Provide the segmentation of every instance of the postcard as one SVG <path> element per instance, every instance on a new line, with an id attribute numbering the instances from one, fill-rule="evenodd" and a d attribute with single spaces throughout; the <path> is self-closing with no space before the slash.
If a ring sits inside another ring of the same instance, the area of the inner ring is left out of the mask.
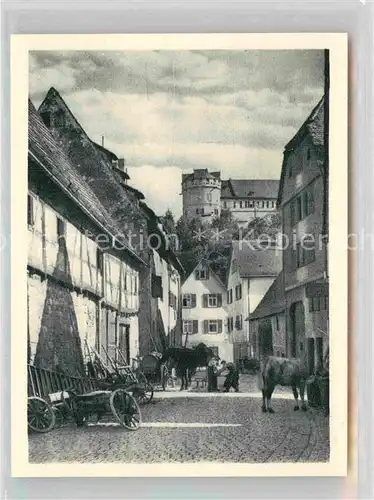
<path id="1" fill-rule="evenodd" d="M 12 102 L 12 257 L 12 473 L 14 477 L 127 476 L 343 476 L 347 475 L 348 432 L 348 226 L 347 113 L 348 73 L 347 34 L 282 34 L 120 35 L 14 35 L 11 50 Z"/>

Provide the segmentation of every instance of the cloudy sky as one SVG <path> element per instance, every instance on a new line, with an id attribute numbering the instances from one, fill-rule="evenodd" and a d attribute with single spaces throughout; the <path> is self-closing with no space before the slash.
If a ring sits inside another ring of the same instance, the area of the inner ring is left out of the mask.
<path id="1" fill-rule="evenodd" d="M 30 54 L 30 97 L 35 105 L 39 106 L 49 88 L 55 86 L 92 140 L 101 143 L 101 136 L 105 137 L 105 146 L 118 156 L 125 158 L 132 185 L 143 191 L 150 206 L 161 215 L 169 206 L 177 217 L 182 213 L 181 174 L 196 168 L 220 169 L 223 178 L 279 178 L 284 145 L 289 141 L 323 94 L 323 51 L 230 51 L 72 52 L 37 51 Z"/>

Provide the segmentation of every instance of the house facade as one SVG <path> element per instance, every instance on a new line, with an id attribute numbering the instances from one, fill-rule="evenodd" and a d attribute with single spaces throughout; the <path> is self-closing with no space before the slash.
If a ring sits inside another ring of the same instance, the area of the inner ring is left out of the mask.
<path id="1" fill-rule="evenodd" d="M 328 194 L 325 181 L 325 166 L 326 153 L 324 141 L 325 121 L 325 99 L 323 98 L 318 104 L 293 138 L 285 147 L 278 201 L 283 221 L 283 232 L 291 243 L 283 252 L 283 261 L 286 311 L 287 349 L 288 356 L 297 357 L 307 355 L 309 371 L 313 373 L 321 366 L 324 355 L 328 348 L 328 299 L 327 254 L 324 231 L 325 209 Z"/>
<path id="2" fill-rule="evenodd" d="M 283 272 L 281 272 L 274 281 L 256 308 L 247 319 L 249 323 L 249 336 L 254 347 L 254 357 L 260 360 L 269 355 L 274 355 L 280 357 L 285 357 L 287 353 L 286 342 L 286 326 L 285 309 Z"/>
<path id="3" fill-rule="evenodd" d="M 202 342 L 213 349 L 220 358 L 228 362 L 233 360 L 233 347 L 229 339 L 228 324 L 228 312 L 226 288 L 225 286 L 205 261 L 201 261 L 195 269 L 182 285 L 182 307 L 183 329 L 183 345 L 190 347 L 196 346 L 198 343 Z"/>
<path id="4" fill-rule="evenodd" d="M 27 271 L 28 293 L 28 362 L 38 367 L 74 375 L 83 375 L 88 357 L 87 345 L 103 353 L 103 347 L 115 358 L 115 346 L 120 347 L 129 361 L 138 352 L 139 336 L 138 312 L 139 308 L 139 271 L 145 263 L 120 239 L 116 239 L 116 231 L 112 219 L 89 186 L 81 178 L 65 153 L 52 137 L 31 103 L 29 103 L 29 151 L 27 220 L 28 226 L 28 262 Z M 117 245 L 105 246 L 107 241 L 116 241 Z"/>
<path id="5" fill-rule="evenodd" d="M 235 361 L 245 357 L 254 357 L 256 352 L 256 342 L 251 335 L 247 318 L 257 307 L 281 270 L 282 258 L 280 250 L 274 247 L 262 248 L 255 242 L 245 242 L 233 241 L 227 277 L 228 330 L 233 349 Z"/>
<path id="6" fill-rule="evenodd" d="M 228 209 L 237 220 L 240 227 L 246 227 L 251 220 L 258 217 L 263 217 L 269 214 L 275 213 L 277 209 L 276 204 L 279 185 L 279 180 L 262 180 L 230 179 L 222 181 L 221 198 L 221 209 Z"/>

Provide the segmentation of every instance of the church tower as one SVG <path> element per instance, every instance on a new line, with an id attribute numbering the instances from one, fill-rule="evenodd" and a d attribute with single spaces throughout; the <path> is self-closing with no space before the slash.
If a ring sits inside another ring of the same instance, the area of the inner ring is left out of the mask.
<path id="1" fill-rule="evenodd" d="M 190 174 L 182 174 L 183 213 L 189 219 L 200 218 L 204 221 L 210 221 L 214 218 L 220 215 L 221 209 L 221 183 L 220 172 L 210 172 L 206 169 L 196 169 Z"/>

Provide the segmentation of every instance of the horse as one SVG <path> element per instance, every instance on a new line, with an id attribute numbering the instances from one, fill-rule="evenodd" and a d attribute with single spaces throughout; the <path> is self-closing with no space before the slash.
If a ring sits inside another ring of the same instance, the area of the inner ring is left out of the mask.
<path id="1" fill-rule="evenodd" d="M 294 412 L 299 410 L 298 397 L 298 389 L 300 393 L 301 403 L 301 407 L 304 412 L 307 408 L 304 398 L 306 383 L 308 377 L 308 373 L 303 359 L 285 358 L 273 356 L 268 356 L 264 361 L 260 369 L 259 384 L 262 394 L 262 412 L 274 413 L 271 403 L 272 394 L 276 385 L 287 386 L 291 386 L 295 400 Z"/>
<path id="2" fill-rule="evenodd" d="M 209 362 L 214 356 L 214 351 L 202 343 L 193 348 L 179 347 L 171 347 L 166 350 L 159 362 L 160 364 L 171 363 L 176 369 L 177 374 L 181 377 L 182 384 L 180 390 L 187 389 L 191 381 L 192 376 L 196 371 L 197 367 L 207 366 Z"/>

